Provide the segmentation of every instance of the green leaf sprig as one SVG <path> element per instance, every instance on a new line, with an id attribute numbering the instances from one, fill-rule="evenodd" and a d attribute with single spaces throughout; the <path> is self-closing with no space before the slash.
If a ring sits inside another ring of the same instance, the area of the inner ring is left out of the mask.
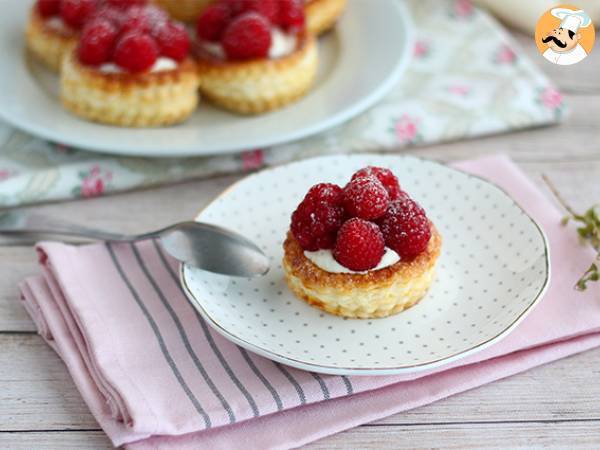
<path id="1" fill-rule="evenodd" d="M 562 223 L 565 227 L 571 221 L 578 223 L 577 232 L 582 243 L 591 245 L 596 251 L 596 256 L 589 268 L 576 283 L 575 288 L 580 291 L 584 291 L 588 288 L 588 283 L 600 281 L 600 205 L 595 205 L 590 208 L 583 214 L 579 214 L 573 210 L 563 198 L 550 180 L 546 175 L 542 175 L 542 177 L 562 207 L 567 211 L 568 215 L 562 219 Z"/>

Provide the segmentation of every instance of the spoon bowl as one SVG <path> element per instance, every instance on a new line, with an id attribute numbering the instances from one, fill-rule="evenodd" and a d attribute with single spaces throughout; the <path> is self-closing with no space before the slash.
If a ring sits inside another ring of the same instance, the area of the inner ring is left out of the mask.
<path id="1" fill-rule="evenodd" d="M 269 267 L 269 259 L 258 246 L 246 238 L 229 230 L 209 224 L 194 222 L 183 222 L 160 232 L 160 241 L 164 249 L 175 258 L 183 262 L 210 272 L 240 277 L 248 277 L 267 274 Z"/>

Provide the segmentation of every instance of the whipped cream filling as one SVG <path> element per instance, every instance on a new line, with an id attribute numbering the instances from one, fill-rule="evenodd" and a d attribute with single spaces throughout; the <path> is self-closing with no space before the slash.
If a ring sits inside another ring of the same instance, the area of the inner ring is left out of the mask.
<path id="1" fill-rule="evenodd" d="M 149 71 L 151 73 L 161 72 L 166 71 L 173 70 L 177 68 L 177 62 L 171 58 L 163 57 L 159 57 Z M 127 71 L 117 65 L 113 63 L 104 63 L 98 67 L 98 70 L 103 73 L 123 73 Z"/>
<path id="2" fill-rule="evenodd" d="M 273 28 L 271 31 L 271 45 L 269 49 L 269 58 L 273 59 L 282 57 L 291 54 L 295 49 L 297 45 L 297 38 L 296 34 L 288 34 L 284 32 L 278 28 Z"/>
<path id="3" fill-rule="evenodd" d="M 65 23 L 60 16 L 52 16 L 44 21 L 45 26 L 46 26 L 51 29 L 60 32 L 66 32 L 71 31 L 71 28 L 67 25 Z"/>
<path id="4" fill-rule="evenodd" d="M 400 256 L 393 250 L 387 247 L 386 246 L 384 255 L 378 265 L 371 270 L 359 272 L 360 271 L 354 271 L 343 266 L 338 262 L 334 258 L 331 250 L 304 251 L 304 255 L 312 262 L 321 269 L 330 273 L 339 273 L 362 274 L 382 269 L 390 266 L 400 261 Z"/>
<path id="5" fill-rule="evenodd" d="M 293 53 L 297 45 L 297 38 L 296 34 L 289 34 L 277 27 L 273 27 L 271 30 L 271 45 L 269 49 L 268 56 L 270 59 L 274 59 L 283 57 Z M 220 43 L 216 42 L 203 41 L 201 45 L 205 51 L 215 58 L 225 60 L 226 56 L 222 46 Z"/>

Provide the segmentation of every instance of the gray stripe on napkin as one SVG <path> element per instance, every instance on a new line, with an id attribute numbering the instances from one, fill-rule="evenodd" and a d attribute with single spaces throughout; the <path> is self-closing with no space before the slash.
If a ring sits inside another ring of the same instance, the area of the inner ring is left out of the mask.
<path id="1" fill-rule="evenodd" d="M 138 263 L 144 274 L 150 283 L 165 308 L 174 322 L 186 349 L 193 362 L 200 373 L 213 393 L 218 399 L 227 413 L 230 423 L 235 423 L 236 419 L 232 409 L 229 404 L 216 386 L 200 361 L 192 347 L 188 337 L 179 318 L 171 305 L 165 297 L 164 294 L 150 273 L 136 246 L 132 242 L 131 247 Z"/>
<path id="2" fill-rule="evenodd" d="M 321 389 L 322 390 L 324 399 L 326 400 L 330 399 L 330 393 L 324 381 L 318 374 L 311 372 L 311 374 L 319 384 Z"/>
<path id="3" fill-rule="evenodd" d="M 348 395 L 352 395 L 354 391 L 352 384 L 350 380 L 347 376 L 342 375 L 341 377 L 346 387 L 347 393 Z"/>
<path id="4" fill-rule="evenodd" d="M 301 405 L 306 404 L 306 397 L 304 391 L 300 385 L 286 368 L 279 363 L 274 361 L 274 364 L 279 370 L 288 380 L 295 388 L 300 400 Z"/>
<path id="5" fill-rule="evenodd" d="M 193 308 L 196 317 L 202 328 L 206 338 L 213 352 L 218 359 L 230 378 L 247 400 L 253 412 L 254 417 L 259 417 L 259 411 L 256 403 L 248 391 L 234 373 L 230 366 L 218 348 L 207 325 L 198 312 Z M 177 285 L 181 293 L 187 301 L 187 297 L 181 288 L 179 280 L 169 263 L 167 262 L 163 252 L 155 239 L 153 242 L 155 248 L 158 253 L 162 263 Z"/>
<path id="6" fill-rule="evenodd" d="M 175 377 L 195 408 L 204 420 L 206 428 L 211 428 L 211 423 L 210 418 L 203 408 L 198 400 L 191 391 L 178 369 L 167 348 L 164 340 L 156 323 L 141 299 L 125 273 L 116 256 L 110 243 L 107 243 L 105 246 L 118 273 L 147 320 L 156 337 L 164 357 L 172 371 Z"/>
<path id="7" fill-rule="evenodd" d="M 276 390 L 268 380 L 262 373 L 254 363 L 246 350 L 240 347 L 238 347 L 243 357 L 251 369 L 270 392 L 277 406 L 277 410 L 280 411 L 283 409 L 281 398 Z"/>

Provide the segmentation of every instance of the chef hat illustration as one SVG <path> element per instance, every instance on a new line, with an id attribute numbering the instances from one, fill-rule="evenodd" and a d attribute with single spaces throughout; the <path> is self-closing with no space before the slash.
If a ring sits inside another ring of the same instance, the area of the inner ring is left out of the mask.
<path id="1" fill-rule="evenodd" d="M 560 27 L 567 30 L 570 30 L 575 33 L 581 28 L 585 28 L 591 24 L 591 20 L 589 16 L 582 10 L 578 10 L 574 11 L 566 8 L 555 8 L 551 10 L 551 14 L 561 20 Z"/>

